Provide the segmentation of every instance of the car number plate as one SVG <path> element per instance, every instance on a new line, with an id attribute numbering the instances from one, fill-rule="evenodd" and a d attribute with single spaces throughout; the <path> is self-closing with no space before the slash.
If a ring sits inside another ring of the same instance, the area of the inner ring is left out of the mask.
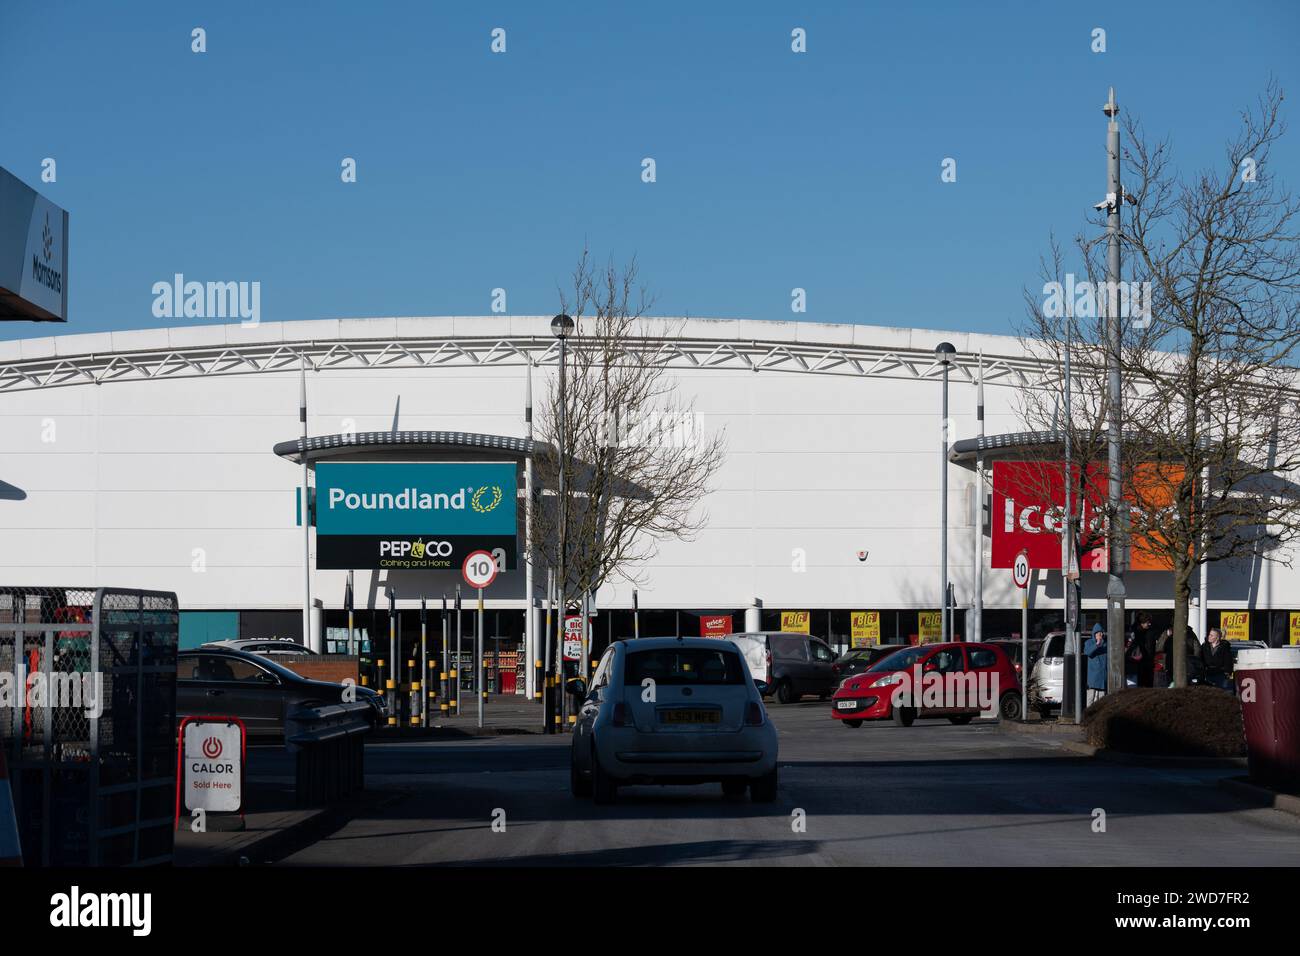
<path id="1" fill-rule="evenodd" d="M 836 707 L 840 710 L 851 710 L 857 707 L 856 701 L 848 700 L 837 702 Z"/>
<path id="2" fill-rule="evenodd" d="M 669 724 L 715 724 L 720 722 L 720 713 L 715 710 L 691 709 L 674 709 L 661 712 L 660 717 L 662 723 Z"/>

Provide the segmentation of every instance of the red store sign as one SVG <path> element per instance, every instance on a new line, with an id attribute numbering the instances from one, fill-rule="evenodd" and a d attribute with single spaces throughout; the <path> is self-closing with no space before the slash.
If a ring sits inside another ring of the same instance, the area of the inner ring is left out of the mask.
<path id="1" fill-rule="evenodd" d="M 700 621 L 700 633 L 702 637 L 723 637 L 733 633 L 732 620 L 732 615 L 716 615 L 714 616 L 701 616 Z"/>
<path id="2" fill-rule="evenodd" d="M 1013 568 L 1017 554 L 1022 550 L 1026 551 L 1030 568 L 1059 570 L 1062 565 L 1062 533 L 1064 525 L 1064 468 L 1040 462 L 999 461 L 993 464 L 992 506 L 990 518 L 992 542 L 990 568 Z M 1099 546 L 1080 555 L 1079 567 L 1083 571 L 1105 570 L 1107 558 L 1104 543 L 1104 513 L 1095 503 L 1105 500 L 1104 476 L 1091 469 L 1088 478 L 1090 492 L 1083 504 L 1083 534 Z"/>

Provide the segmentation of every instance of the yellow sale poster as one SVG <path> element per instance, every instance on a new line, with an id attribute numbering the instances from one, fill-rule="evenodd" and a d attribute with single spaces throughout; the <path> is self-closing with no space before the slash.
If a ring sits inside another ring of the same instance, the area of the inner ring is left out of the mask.
<path id="1" fill-rule="evenodd" d="M 810 634 L 810 611 L 782 611 L 781 616 L 781 631 L 788 632 Z"/>
<path id="2" fill-rule="evenodd" d="M 1232 612 L 1221 612 L 1220 621 L 1220 629 L 1225 640 L 1249 640 L 1250 622 L 1250 612 L 1246 611 Z"/>
<path id="3" fill-rule="evenodd" d="M 919 643 L 936 642 L 941 641 L 941 632 L 942 628 L 940 611 L 926 612 L 928 611 L 918 612 L 919 638 Z"/>
<path id="4" fill-rule="evenodd" d="M 880 613 L 876 611 L 853 611 L 851 615 L 851 647 L 856 648 L 880 644 Z"/>
<path id="5" fill-rule="evenodd" d="M 1300 612 L 1290 612 L 1289 617 L 1289 643 L 1292 645 L 1300 645 Z"/>

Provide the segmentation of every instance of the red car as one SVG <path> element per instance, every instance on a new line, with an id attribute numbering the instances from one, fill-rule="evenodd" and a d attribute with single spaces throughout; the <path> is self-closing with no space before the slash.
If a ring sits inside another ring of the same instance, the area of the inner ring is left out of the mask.
<path id="1" fill-rule="evenodd" d="M 903 726 L 910 726 L 917 717 L 945 717 L 955 724 L 966 724 L 985 712 L 1009 719 L 1019 719 L 1021 707 L 1020 686 L 1014 665 L 1002 649 L 992 644 L 970 643 L 941 643 L 909 647 L 883 658 L 863 673 L 846 678 L 834 694 L 831 706 L 832 716 L 851 727 L 859 727 L 864 720 L 891 719 Z"/>

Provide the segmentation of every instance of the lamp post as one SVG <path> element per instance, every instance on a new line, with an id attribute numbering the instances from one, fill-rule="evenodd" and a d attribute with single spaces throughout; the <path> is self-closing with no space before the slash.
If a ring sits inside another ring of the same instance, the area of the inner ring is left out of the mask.
<path id="1" fill-rule="evenodd" d="M 947 555 L 948 533 L 948 464 L 949 442 L 948 429 L 949 407 L 948 400 L 949 372 L 956 350 L 952 344 L 944 341 L 935 348 L 936 359 L 943 367 L 942 413 L 941 426 L 941 539 L 940 554 L 941 576 L 941 641 L 950 641 L 950 613 L 948 599 L 948 566 Z"/>
<path id="2" fill-rule="evenodd" d="M 551 323 L 551 331 L 559 342 L 558 488 L 559 532 L 557 592 L 558 596 L 557 661 L 557 668 L 560 721 L 562 729 L 567 727 L 567 705 L 564 682 L 564 643 L 566 600 L 567 501 L 566 496 L 567 412 L 566 372 L 567 352 L 567 340 L 574 328 L 574 320 L 567 315 L 562 313 L 555 316 Z"/>
<path id="3" fill-rule="evenodd" d="M 1120 177 L 1121 170 L 1120 133 L 1117 118 L 1119 111 L 1112 86 L 1103 112 L 1107 117 L 1107 190 L 1106 206 L 1107 238 L 1106 271 L 1107 287 L 1106 304 L 1108 427 L 1108 510 L 1113 524 L 1109 538 L 1107 596 L 1108 690 L 1114 693 L 1124 687 L 1122 651 L 1124 647 L 1126 588 L 1124 577 L 1128 561 L 1128 528 L 1123 504 L 1120 476 L 1123 417 L 1123 394 L 1120 369 L 1121 329 L 1119 306 L 1114 294 L 1121 277 L 1120 240 L 1120 208 L 1124 198 Z M 1186 676 L 1175 673 L 1176 684 L 1185 685 Z"/>

